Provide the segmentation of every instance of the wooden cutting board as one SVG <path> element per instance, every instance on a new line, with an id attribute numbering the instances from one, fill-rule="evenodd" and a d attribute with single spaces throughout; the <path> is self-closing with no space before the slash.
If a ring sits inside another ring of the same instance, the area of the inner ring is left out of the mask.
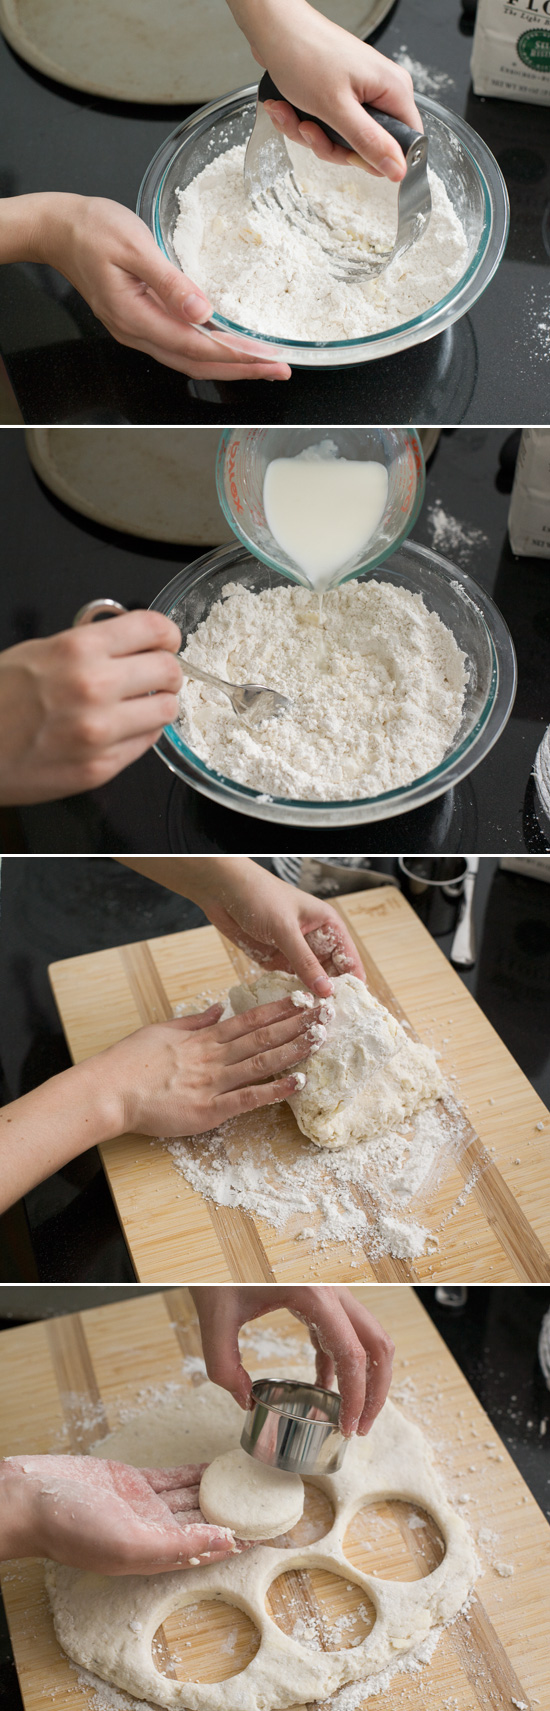
<path id="1" fill-rule="evenodd" d="M 433 1439 L 451 1500 L 470 1494 L 464 1509 L 476 1538 L 483 1527 L 497 1540 L 488 1553 L 514 1570 L 504 1578 L 487 1563 L 469 1612 L 446 1630 L 430 1663 L 418 1676 L 397 1677 L 397 1685 L 357 1711 L 425 1710 L 480 1711 L 549 1711 L 548 1612 L 550 1601 L 550 1527 L 412 1289 L 360 1288 L 359 1295 L 397 1343 L 393 1396 Z M 191 1300 L 186 1290 L 173 1290 L 4 1332 L 0 1337 L 0 1455 L 67 1451 L 81 1454 L 118 1424 L 120 1410 L 135 1405 L 144 1386 L 203 1382 L 195 1369 L 190 1377 L 182 1371 L 182 1356 L 200 1354 L 200 1341 Z M 89 1702 L 55 1639 L 39 1560 L 4 1564 L 2 1587 L 25 1710 L 89 1711 Z M 247 1620 L 226 1605 L 199 1607 L 189 1616 L 174 1615 L 158 1634 L 157 1664 L 184 1676 L 174 1659 L 183 1644 L 187 1678 L 218 1680 L 245 1666 L 255 1643 Z M 407 1528 L 406 1504 L 387 1504 L 370 1517 L 370 1549 L 366 1551 L 357 1521 L 347 1542 L 351 1560 L 371 1572 L 406 1580 L 428 1573 L 434 1562 L 429 1527 L 425 1532 L 423 1557 L 418 1554 L 419 1531 Z M 341 1578 L 301 1572 L 282 1576 L 269 1593 L 273 1616 L 284 1627 L 290 1596 L 297 1598 L 305 1615 L 320 1614 L 326 1637 L 336 1614 L 355 1614 L 358 1601 Z M 288 1376 L 300 1371 L 300 1346 L 307 1343 L 306 1330 L 284 1313 L 274 1313 L 252 1329 L 253 1337 L 267 1327 L 288 1339 Z M 318 1538 L 327 1528 L 326 1500 L 308 1486 Z M 253 1373 L 270 1371 L 270 1362 L 251 1352 L 245 1331 L 241 1340 L 245 1361 Z"/>
<path id="2" fill-rule="evenodd" d="M 145 1137 L 124 1136 L 101 1146 L 101 1156 L 138 1277 L 143 1281 L 332 1281 L 356 1279 L 486 1282 L 550 1280 L 550 1185 L 546 1163 L 550 1114 L 405 899 L 394 888 L 384 887 L 341 897 L 338 906 L 362 954 L 371 991 L 440 1053 L 443 1074 L 454 1077 L 470 1126 L 461 1149 L 429 1201 L 424 1221 L 438 1233 L 439 1250 L 414 1262 L 384 1258 L 375 1264 L 353 1258 L 342 1243 L 314 1252 L 303 1235 L 292 1239 L 238 1209 L 222 1208 L 200 1198 L 175 1171 L 168 1153 Z M 200 995 L 200 1008 L 249 972 L 248 958 L 210 926 L 59 962 L 49 968 L 52 985 L 73 1061 L 82 1061 L 147 1022 L 171 1017 L 173 1005 Z M 273 1117 L 281 1151 L 299 1135 L 290 1109 L 285 1103 Z M 242 1119 L 242 1145 L 257 1125 L 262 1113 Z"/>

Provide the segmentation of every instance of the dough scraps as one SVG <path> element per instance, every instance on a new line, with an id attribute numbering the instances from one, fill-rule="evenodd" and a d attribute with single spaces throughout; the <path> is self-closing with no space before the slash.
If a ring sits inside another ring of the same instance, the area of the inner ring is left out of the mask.
<path id="1" fill-rule="evenodd" d="M 433 1052 L 421 1043 L 409 1038 L 403 1027 L 357 977 L 346 973 L 334 979 L 334 1016 L 328 1021 L 326 1038 L 299 1067 L 305 1075 L 305 1085 L 289 1101 L 301 1132 L 321 1147 L 343 1147 L 366 1142 L 399 1125 L 442 1096 L 446 1089 Z M 297 977 L 281 972 L 267 972 L 249 984 L 242 984 L 230 990 L 230 1001 L 236 1014 L 258 1005 L 265 1005 L 301 988 Z"/>
<path id="2" fill-rule="evenodd" d="M 228 1451 L 211 1462 L 202 1476 L 199 1499 L 202 1512 L 206 1520 L 231 1529 L 239 1539 L 264 1540 L 282 1535 L 297 1525 L 303 1513 L 304 1489 L 300 1475 L 284 1472 L 254 1459 L 240 1447 Z"/>
<path id="3" fill-rule="evenodd" d="M 421 1431 L 388 1400 L 368 1436 L 351 1441 L 340 1473 L 313 1481 L 331 1501 L 335 1521 L 325 1538 L 295 1549 L 262 1544 L 210 1567 L 154 1576 L 107 1577 L 51 1563 L 47 1565 L 47 1580 L 57 1637 L 68 1656 L 87 1670 L 136 1697 L 161 1707 L 206 1711 L 274 1711 L 325 1698 L 347 1683 L 365 1681 L 415 1651 L 431 1631 L 452 1620 L 466 1601 L 476 1578 L 476 1557 L 465 1521 L 451 1508 L 432 1462 L 430 1448 Z M 145 1466 L 200 1460 L 238 1445 L 243 1415 L 232 1397 L 208 1381 L 124 1424 L 97 1445 L 92 1453 Z M 240 1607 L 260 1631 L 260 1649 L 241 1674 L 218 1683 L 181 1683 L 163 1676 L 154 1665 L 151 1646 L 157 1629 L 170 1614 L 205 1598 L 217 1598 Z M 374 1605 L 377 1621 L 364 1642 L 356 1647 L 327 1652 L 311 1650 L 296 1637 L 284 1634 L 266 1611 L 264 1599 L 277 1576 L 297 1569 L 322 1569 L 354 1583 Z M 433 1516 L 445 1543 L 444 1559 L 425 1578 L 410 1582 L 384 1580 L 350 1565 L 342 1549 L 347 1527 L 361 1506 L 387 1500 L 409 1501 Z"/>

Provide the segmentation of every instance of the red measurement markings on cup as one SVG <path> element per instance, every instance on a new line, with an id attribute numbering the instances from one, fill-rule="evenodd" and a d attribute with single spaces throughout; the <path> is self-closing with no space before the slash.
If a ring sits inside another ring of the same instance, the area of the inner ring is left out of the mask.
<path id="1" fill-rule="evenodd" d="M 228 479 L 231 495 L 237 512 L 243 512 L 244 507 L 239 495 L 239 491 L 235 477 L 235 464 L 240 445 L 240 441 L 238 439 L 230 444 L 228 451 Z"/>
<path id="2" fill-rule="evenodd" d="M 400 509 L 402 513 L 408 513 L 412 499 L 415 474 L 420 475 L 420 465 L 417 454 L 416 449 L 412 443 L 407 439 L 405 443 L 407 452 L 407 460 L 405 480 L 406 484 Z"/>

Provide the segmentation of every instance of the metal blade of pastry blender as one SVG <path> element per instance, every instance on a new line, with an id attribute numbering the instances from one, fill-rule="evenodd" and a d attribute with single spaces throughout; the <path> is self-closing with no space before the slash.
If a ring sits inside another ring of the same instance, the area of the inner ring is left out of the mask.
<path id="1" fill-rule="evenodd" d="M 330 223 L 300 190 L 284 138 L 271 123 L 264 106 L 266 99 L 282 99 L 267 71 L 259 84 L 255 123 L 247 147 L 244 166 L 245 188 L 253 203 L 261 199 L 268 206 L 276 206 L 285 218 L 304 232 L 309 232 L 330 256 L 334 275 L 351 279 L 375 276 L 412 246 L 427 227 L 431 211 L 431 195 L 427 174 L 428 144 L 427 137 L 377 108 L 364 104 L 364 110 L 399 142 L 406 159 L 406 174 L 399 184 L 397 233 L 393 246 L 384 253 L 351 250 L 338 243 L 337 248 L 323 240 L 331 231 Z M 360 157 L 354 155 L 346 139 L 328 125 L 297 109 L 299 120 L 313 119 L 330 139 L 346 149 L 351 162 L 360 162 Z"/>

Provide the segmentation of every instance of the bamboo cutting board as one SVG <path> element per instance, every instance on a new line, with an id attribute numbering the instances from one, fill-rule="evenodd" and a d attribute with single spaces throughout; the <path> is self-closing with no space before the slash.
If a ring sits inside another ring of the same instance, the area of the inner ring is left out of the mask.
<path id="1" fill-rule="evenodd" d="M 364 958 L 370 990 L 440 1053 L 443 1073 L 454 1078 L 468 1121 L 462 1145 L 429 1200 L 425 1220 L 438 1235 L 439 1251 L 412 1262 L 385 1257 L 375 1264 L 353 1258 L 342 1242 L 314 1253 L 303 1235 L 292 1239 L 239 1209 L 221 1208 L 199 1197 L 175 1170 L 168 1153 L 145 1137 L 124 1136 L 101 1146 L 102 1159 L 138 1277 L 143 1281 L 333 1281 L 361 1277 L 383 1281 L 550 1281 L 550 1186 L 547 1163 L 550 1114 L 405 899 L 392 887 L 347 895 L 337 904 Z M 146 1023 L 171 1017 L 173 1005 L 200 996 L 200 1008 L 249 972 L 248 958 L 211 926 L 64 961 L 49 968 L 52 985 L 73 1061 L 82 1061 Z M 282 1153 L 299 1134 L 289 1106 L 271 1107 Z M 242 1144 L 258 1130 L 261 1112 L 242 1118 Z"/>
<path id="2" fill-rule="evenodd" d="M 393 1397 L 433 1438 L 451 1500 L 470 1494 L 465 1511 L 476 1538 L 483 1527 L 497 1540 L 497 1559 L 514 1569 L 506 1578 L 487 1564 L 469 1611 L 446 1630 L 429 1665 L 416 1676 L 398 1677 L 392 1689 L 357 1707 L 357 1711 L 405 1710 L 462 1711 L 549 1711 L 548 1618 L 550 1583 L 550 1527 L 413 1291 L 388 1287 L 358 1291 L 397 1343 Z M 135 1406 L 144 1388 L 203 1382 L 195 1367 L 201 1344 L 190 1296 L 176 1289 L 8 1331 L 0 1335 L 0 1454 L 60 1452 L 82 1453 L 116 1426 L 121 1409 Z M 55 1639 L 39 1560 L 3 1565 L 2 1586 L 25 1710 L 90 1711 L 89 1701 Z M 175 1614 L 157 1633 L 155 1647 L 157 1667 L 182 1679 L 222 1680 L 244 1666 L 255 1648 L 255 1630 L 242 1614 L 226 1605 L 199 1606 L 184 1615 Z M 436 1560 L 429 1524 L 422 1534 L 408 1527 L 407 1505 L 390 1503 L 356 1517 L 345 1543 L 351 1562 L 385 1577 L 408 1581 L 430 1572 Z M 355 1593 L 340 1577 L 303 1571 L 281 1576 L 269 1592 L 273 1618 L 284 1628 L 291 1598 L 306 1616 L 317 1615 L 327 1645 L 333 1621 L 342 1614 L 355 1618 L 348 1639 L 362 1632 Z M 304 1370 L 300 1349 L 308 1347 L 306 1329 L 280 1311 L 250 1329 L 253 1339 L 267 1327 L 288 1341 L 285 1363 L 289 1376 Z M 330 1519 L 324 1497 L 308 1484 L 309 1518 L 320 1539 Z M 245 1330 L 240 1341 L 246 1363 L 253 1373 L 269 1371 L 271 1363 L 252 1353 Z M 195 1357 L 191 1377 L 181 1367 L 185 1354 Z"/>

